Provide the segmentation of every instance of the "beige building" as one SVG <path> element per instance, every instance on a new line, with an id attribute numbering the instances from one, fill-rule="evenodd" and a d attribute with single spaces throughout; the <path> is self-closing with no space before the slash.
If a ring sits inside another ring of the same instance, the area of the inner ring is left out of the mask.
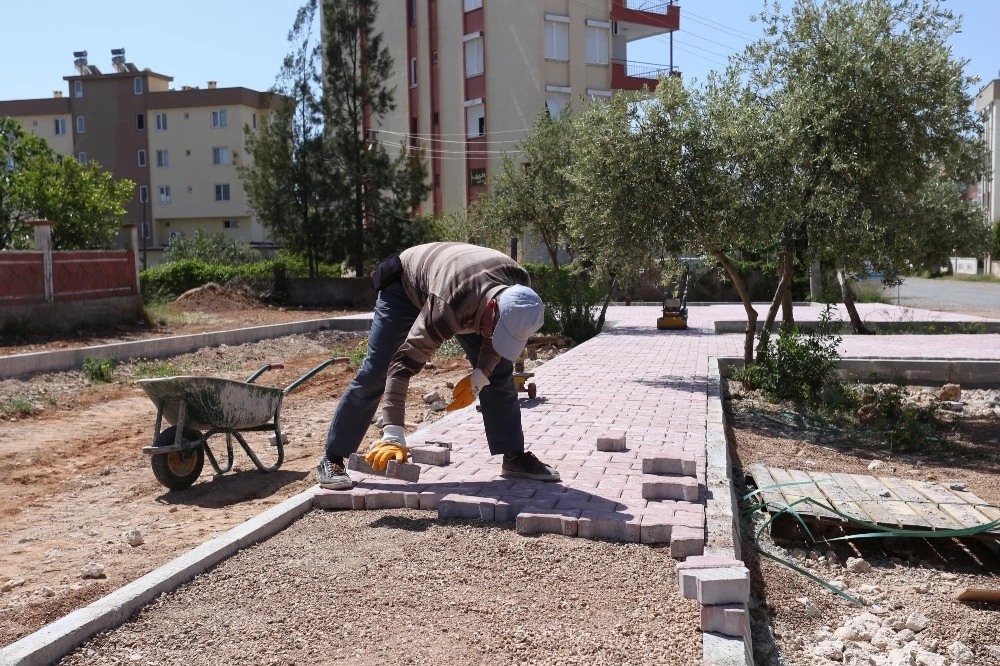
<path id="1" fill-rule="evenodd" d="M 610 97 L 615 91 L 655 87 L 659 73 L 670 73 L 672 67 L 628 62 L 627 47 L 629 42 L 678 30 L 680 10 L 672 0 L 409 0 L 380 3 L 375 29 L 383 34 L 395 64 L 396 110 L 374 128 L 381 143 L 398 151 L 402 142 L 424 146 L 432 179 L 431 213 L 462 210 L 481 193 L 504 152 L 515 152 L 542 110 L 558 113 L 563 106 L 588 98 Z"/>
<path id="2" fill-rule="evenodd" d="M 983 87 L 976 98 L 975 109 L 980 114 L 983 130 L 983 138 L 988 148 L 990 172 L 978 185 L 977 197 L 981 205 L 986 211 L 991 223 L 1000 218 L 1000 158 L 1000 98 L 1000 79 L 995 79 Z M 987 256 L 984 260 L 984 270 L 986 274 L 1000 276 L 1000 260 L 996 257 Z M 978 272 L 978 266 L 976 270 L 964 272 Z"/>
<path id="3" fill-rule="evenodd" d="M 240 87 L 220 88 L 211 80 L 204 89 L 186 86 L 178 90 L 171 87 L 172 78 L 126 63 L 123 49 L 112 50 L 111 72 L 105 73 L 88 63 L 86 52 L 75 52 L 77 74 L 65 77 L 67 92 L 57 91 L 48 99 L 0 101 L 0 116 L 18 119 L 27 130 L 46 140 L 57 153 L 74 156 L 81 162 L 95 161 L 119 178 L 127 178 L 137 184 L 124 221 L 140 224 L 140 242 L 147 265 L 156 265 L 171 238 L 201 229 L 265 247 L 270 245 L 265 228 L 253 217 L 235 166 L 235 157 L 245 155 L 244 126 L 256 128 L 268 104 L 268 94 Z"/>

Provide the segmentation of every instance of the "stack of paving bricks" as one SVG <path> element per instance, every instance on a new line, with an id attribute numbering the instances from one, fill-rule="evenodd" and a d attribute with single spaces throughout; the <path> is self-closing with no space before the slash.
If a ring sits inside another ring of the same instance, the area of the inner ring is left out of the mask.
<path id="1" fill-rule="evenodd" d="M 711 632 L 733 637 L 743 638 L 749 635 L 749 620 L 747 606 L 750 594 L 749 572 L 742 561 L 725 555 L 705 555 L 690 557 L 677 564 L 679 590 L 684 598 L 698 601 L 701 605 L 701 628 L 703 632 Z"/>
<path id="2" fill-rule="evenodd" d="M 584 456 L 605 455 L 601 476 L 593 478 L 574 473 L 575 478 L 553 483 L 499 477 L 499 459 L 490 472 L 465 460 L 453 466 L 461 469 L 464 465 L 470 475 L 450 470 L 452 444 L 427 441 L 428 446 L 417 446 L 411 449 L 413 463 L 399 464 L 392 460 L 385 474 L 376 476 L 357 453 L 351 458 L 349 468 L 366 475 L 349 491 L 318 491 L 313 505 L 321 509 L 383 509 L 402 508 L 437 510 L 440 519 L 455 518 L 514 523 L 520 534 L 552 533 L 575 537 L 653 544 L 670 544 L 671 555 L 679 559 L 704 552 L 704 506 L 700 501 L 695 458 L 682 452 L 669 456 L 638 458 L 636 453 L 627 451 L 625 433 L 607 433 L 597 438 L 596 447 Z M 628 472 L 617 475 L 615 464 Z"/>

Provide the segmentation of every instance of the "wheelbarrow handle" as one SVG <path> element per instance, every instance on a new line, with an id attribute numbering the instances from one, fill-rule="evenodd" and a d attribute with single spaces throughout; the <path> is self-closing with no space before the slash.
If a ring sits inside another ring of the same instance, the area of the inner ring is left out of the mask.
<path id="1" fill-rule="evenodd" d="M 284 365 L 279 363 L 272 364 L 268 364 L 262 367 L 252 374 L 246 381 L 246 383 L 252 383 L 258 378 L 265 372 L 271 370 L 278 370 L 283 369 Z"/>
<path id="2" fill-rule="evenodd" d="M 293 391 L 306 381 L 325 368 L 334 364 L 346 364 L 350 362 L 350 359 L 346 357 L 335 357 L 337 358 L 328 359 L 315 367 L 298 379 L 282 390 L 284 396 Z"/>

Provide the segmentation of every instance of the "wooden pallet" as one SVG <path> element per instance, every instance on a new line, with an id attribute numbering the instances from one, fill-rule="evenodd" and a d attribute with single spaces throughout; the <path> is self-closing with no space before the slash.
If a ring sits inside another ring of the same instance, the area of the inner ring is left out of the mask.
<path id="1" fill-rule="evenodd" d="M 817 471 L 789 470 L 757 463 L 748 468 L 760 493 L 758 499 L 766 504 L 768 512 L 776 514 L 803 497 L 808 497 L 853 518 L 882 526 L 904 529 L 953 530 L 975 527 L 1000 519 L 1000 510 L 969 491 L 954 490 L 943 484 L 899 478 Z M 850 522 L 837 514 L 808 502 L 802 502 L 791 507 L 807 522 L 822 528 L 828 526 L 848 527 Z M 992 540 L 1000 538 L 1000 526 L 979 536 Z M 865 530 L 863 526 L 849 525 L 852 531 Z M 787 527 L 787 521 L 780 521 Z"/>

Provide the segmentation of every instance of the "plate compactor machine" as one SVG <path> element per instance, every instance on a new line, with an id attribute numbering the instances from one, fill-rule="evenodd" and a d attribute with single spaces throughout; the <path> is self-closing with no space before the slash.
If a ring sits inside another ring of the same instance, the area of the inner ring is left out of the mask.
<path id="1" fill-rule="evenodd" d="M 690 268 L 686 265 L 680 280 L 672 289 L 668 289 L 664 294 L 662 316 L 657 319 L 657 329 L 661 330 L 674 329 L 686 329 L 688 313 L 687 308 L 687 296 Z"/>

